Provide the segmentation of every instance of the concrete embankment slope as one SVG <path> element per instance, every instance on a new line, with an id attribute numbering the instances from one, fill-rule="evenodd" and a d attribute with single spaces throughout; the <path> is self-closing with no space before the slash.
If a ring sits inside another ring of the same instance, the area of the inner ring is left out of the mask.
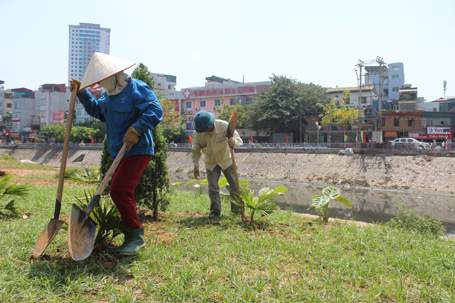
<path id="1" fill-rule="evenodd" d="M 455 157 L 403 156 L 379 156 L 365 155 L 343 156 L 331 154 L 277 153 L 238 153 L 237 158 L 240 176 L 260 183 L 261 180 L 267 181 L 288 182 L 319 185 L 336 184 L 347 186 L 381 189 L 396 189 L 409 190 L 428 193 L 432 192 L 452 194 L 455 190 Z M 36 149 L 30 148 L 0 148 L 0 153 L 9 153 L 17 160 L 27 160 L 56 166 L 60 164 L 61 148 L 44 147 Z M 168 162 L 169 168 L 173 179 L 185 180 L 191 177 L 192 171 L 191 154 L 187 152 L 170 152 Z M 70 149 L 70 154 L 68 164 L 71 166 L 98 165 L 101 154 L 101 150 L 94 148 L 79 147 Z M 82 162 L 73 162 L 75 159 L 84 157 Z"/>

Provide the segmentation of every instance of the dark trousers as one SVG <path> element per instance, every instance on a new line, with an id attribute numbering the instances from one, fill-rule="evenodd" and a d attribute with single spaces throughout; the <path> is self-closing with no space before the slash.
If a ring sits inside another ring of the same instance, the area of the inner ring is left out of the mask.
<path id="1" fill-rule="evenodd" d="M 217 166 L 211 170 L 206 169 L 207 175 L 209 196 L 211 204 L 210 205 L 210 216 L 217 217 L 221 216 L 221 203 L 220 198 L 219 187 L 218 182 L 222 171 L 229 184 L 230 188 L 230 192 L 238 193 L 236 192 L 238 191 L 235 180 L 234 173 L 232 166 L 229 167 L 224 170 L 222 170 L 220 166 Z M 231 212 L 239 213 L 239 207 L 231 201 Z"/>

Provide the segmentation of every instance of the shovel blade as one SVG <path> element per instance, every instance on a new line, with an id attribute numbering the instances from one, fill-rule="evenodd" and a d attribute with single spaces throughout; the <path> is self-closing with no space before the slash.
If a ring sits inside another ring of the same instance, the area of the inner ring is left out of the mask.
<path id="1" fill-rule="evenodd" d="M 63 221 L 56 219 L 51 219 L 47 226 L 46 227 L 40 234 L 34 248 L 32 252 L 32 257 L 35 258 L 41 257 L 45 250 L 58 232 L 64 223 Z"/>
<path id="2" fill-rule="evenodd" d="M 68 246 L 70 254 L 73 260 L 77 261 L 81 261 L 89 257 L 93 251 L 95 242 L 96 234 L 96 224 L 88 217 L 87 213 L 82 210 L 77 206 L 73 204 L 72 206 L 69 223 L 68 236 Z"/>

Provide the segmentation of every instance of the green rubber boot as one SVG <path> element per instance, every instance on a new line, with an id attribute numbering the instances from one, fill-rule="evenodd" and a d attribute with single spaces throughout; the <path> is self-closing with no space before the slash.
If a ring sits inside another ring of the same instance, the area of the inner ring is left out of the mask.
<path id="1" fill-rule="evenodd" d="M 126 228 L 124 233 L 125 237 L 125 241 L 121 246 L 109 249 L 109 253 L 128 256 L 137 254 L 140 249 L 145 246 L 144 235 L 144 228 Z"/>

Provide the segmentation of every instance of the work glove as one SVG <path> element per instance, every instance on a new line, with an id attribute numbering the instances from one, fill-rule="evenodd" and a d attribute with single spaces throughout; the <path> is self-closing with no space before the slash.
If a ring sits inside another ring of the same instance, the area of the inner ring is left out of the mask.
<path id="1" fill-rule="evenodd" d="M 74 88 L 75 89 L 76 88 L 78 92 L 81 86 L 81 82 L 77 80 L 72 79 L 70 82 L 70 89 L 72 92 Z"/>
<path id="2" fill-rule="evenodd" d="M 235 145 L 235 141 L 234 137 L 232 137 L 228 139 L 228 144 L 231 149 L 234 149 Z"/>
<path id="3" fill-rule="evenodd" d="M 134 128 L 133 127 L 129 127 L 123 138 L 123 142 L 128 146 L 126 148 L 128 152 L 133 146 L 139 142 L 140 133 Z"/>
<path id="4" fill-rule="evenodd" d="M 193 170 L 193 174 L 195 179 L 199 179 L 200 178 L 199 167 L 197 167 L 195 166 Z"/>

